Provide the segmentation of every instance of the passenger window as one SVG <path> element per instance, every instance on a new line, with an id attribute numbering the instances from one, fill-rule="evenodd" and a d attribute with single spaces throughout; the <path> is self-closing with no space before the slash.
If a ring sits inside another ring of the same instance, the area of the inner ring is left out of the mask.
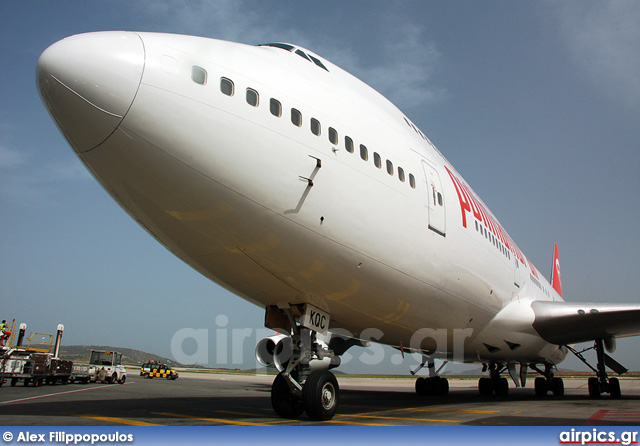
<path id="1" fill-rule="evenodd" d="M 349 136 L 345 136 L 345 146 L 346 150 L 350 153 L 353 153 L 354 151 L 354 145 L 353 141 Z"/>
<path id="2" fill-rule="evenodd" d="M 334 128 L 330 127 L 329 126 L 329 131 L 328 135 L 329 139 L 332 144 L 337 145 L 338 143 L 338 135 L 337 131 Z"/>
<path id="3" fill-rule="evenodd" d="M 192 81 L 196 83 L 201 85 L 205 85 L 206 83 L 207 77 L 207 73 L 205 69 L 198 66 L 193 66 L 192 68 L 191 77 Z"/>
<path id="4" fill-rule="evenodd" d="M 281 103 L 275 99 L 271 98 L 270 101 L 270 110 L 271 114 L 277 117 L 281 117 L 282 111 Z"/>
<path id="5" fill-rule="evenodd" d="M 415 189 L 416 187 L 415 178 L 413 174 L 409 174 L 409 181 L 411 188 Z"/>
<path id="6" fill-rule="evenodd" d="M 374 152 L 374 164 L 377 168 L 381 168 L 382 166 L 381 162 L 381 158 L 379 154 L 376 152 Z"/>
<path id="7" fill-rule="evenodd" d="M 302 116 L 300 112 L 296 109 L 292 108 L 291 111 L 291 122 L 295 125 L 299 127 L 302 125 Z"/>
<path id="8" fill-rule="evenodd" d="M 405 182 L 405 173 L 402 167 L 398 167 L 398 177 L 401 182 Z"/>
<path id="9" fill-rule="evenodd" d="M 393 163 L 389 160 L 387 160 L 386 163 L 386 168 L 389 175 L 393 175 L 394 173 Z"/>
<path id="10" fill-rule="evenodd" d="M 438 204 L 441 206 L 443 206 L 443 198 L 441 193 L 439 191 L 437 195 L 438 197 Z"/>
<path id="11" fill-rule="evenodd" d="M 312 118 L 310 122 L 310 126 L 311 130 L 314 135 L 319 136 L 321 133 L 321 128 L 320 123 L 317 119 L 313 118 Z"/>
<path id="12" fill-rule="evenodd" d="M 220 87 L 222 93 L 228 96 L 233 96 L 234 92 L 234 82 L 227 78 L 221 78 Z"/>
<path id="13" fill-rule="evenodd" d="M 363 160 L 367 161 L 368 159 L 368 150 L 365 145 L 360 145 L 360 155 Z"/>
<path id="14" fill-rule="evenodd" d="M 259 97 L 258 92 L 252 89 L 248 88 L 247 87 L 246 94 L 246 100 L 248 104 L 254 107 L 258 106 Z"/>

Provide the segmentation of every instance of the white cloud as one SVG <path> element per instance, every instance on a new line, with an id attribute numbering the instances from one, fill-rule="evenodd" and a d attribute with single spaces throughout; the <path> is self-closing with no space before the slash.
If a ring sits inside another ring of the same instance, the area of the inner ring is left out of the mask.
<path id="1" fill-rule="evenodd" d="M 561 31 L 568 47 L 577 61 L 590 74 L 598 86 L 605 87 L 608 93 L 630 105 L 640 104 L 640 2 L 633 0 L 602 1 L 604 2 L 585 1 L 559 2 L 557 8 Z"/>

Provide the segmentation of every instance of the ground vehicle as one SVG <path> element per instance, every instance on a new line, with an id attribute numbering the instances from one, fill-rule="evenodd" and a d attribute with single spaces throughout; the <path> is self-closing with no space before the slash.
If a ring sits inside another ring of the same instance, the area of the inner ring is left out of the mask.
<path id="1" fill-rule="evenodd" d="M 159 377 L 174 380 L 178 378 L 179 374 L 168 365 L 157 362 L 149 361 L 141 365 L 140 375 L 146 379 L 151 379 L 155 377 Z"/>
<path id="2" fill-rule="evenodd" d="M 118 383 L 123 384 L 126 380 L 126 370 L 122 364 L 122 354 L 114 351 L 104 351 L 92 350 L 89 365 L 88 373 L 91 382 L 95 382 Z"/>
<path id="3" fill-rule="evenodd" d="M 21 324 L 17 338 L 12 336 L 6 346 L 0 348 L 1 361 L 0 368 L 0 386 L 7 380 L 10 380 L 11 386 L 15 386 L 21 379 L 26 387 L 31 384 L 36 388 L 44 383 L 51 384 L 61 383 L 66 385 L 71 375 L 73 361 L 60 359 L 58 355 L 64 326 L 59 324 L 54 348 L 51 352 L 54 338 L 53 334 L 48 334 L 33 332 L 29 334 L 26 346 L 22 346 L 27 324 Z M 14 329 L 15 323 L 9 326 Z"/>
<path id="4" fill-rule="evenodd" d="M 90 366 L 85 364 L 74 364 L 72 370 L 70 379 L 70 383 L 79 382 L 86 384 L 91 380 Z"/>

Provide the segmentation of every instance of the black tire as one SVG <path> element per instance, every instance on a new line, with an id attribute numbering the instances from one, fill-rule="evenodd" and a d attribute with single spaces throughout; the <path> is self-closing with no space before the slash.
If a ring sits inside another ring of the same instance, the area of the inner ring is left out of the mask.
<path id="1" fill-rule="evenodd" d="M 601 392 L 600 390 L 598 378 L 592 377 L 588 379 L 588 383 L 589 395 L 591 398 L 596 399 L 601 397 Z"/>
<path id="2" fill-rule="evenodd" d="M 610 378 L 609 381 L 609 392 L 612 399 L 621 399 L 621 390 L 619 380 L 616 378 Z"/>
<path id="3" fill-rule="evenodd" d="M 541 397 L 543 397 L 547 395 L 548 389 L 547 381 L 546 379 L 541 377 L 537 377 L 534 382 L 534 387 L 536 396 Z"/>
<path id="4" fill-rule="evenodd" d="M 18 378 L 12 378 L 11 381 L 11 387 L 15 387 L 16 386 L 18 382 Z"/>
<path id="5" fill-rule="evenodd" d="M 449 384 L 447 378 L 436 377 L 430 379 L 431 383 L 431 387 L 435 395 L 442 396 L 446 396 L 449 391 Z"/>
<path id="6" fill-rule="evenodd" d="M 503 378 L 499 378 L 495 385 L 494 391 L 496 396 L 507 396 L 509 392 L 509 386 L 507 378 L 501 377 Z"/>
<path id="7" fill-rule="evenodd" d="M 295 396 L 291 391 L 285 379 L 282 374 L 278 374 L 273 383 L 271 389 L 271 400 L 272 406 L 277 415 L 283 418 L 290 419 L 298 419 L 304 410 L 304 407 L 301 399 Z"/>
<path id="8" fill-rule="evenodd" d="M 330 420 L 335 414 L 339 405 L 339 386 L 334 374 L 326 369 L 320 371 L 316 371 L 310 374 L 305 383 L 303 389 L 303 402 L 304 410 L 312 421 L 323 421 Z"/>
<path id="9" fill-rule="evenodd" d="M 492 396 L 494 390 L 493 387 L 493 383 L 491 379 L 486 377 L 484 377 L 479 379 L 478 384 L 478 389 L 481 396 L 487 397 Z"/>
<path id="10" fill-rule="evenodd" d="M 550 387 L 552 392 L 554 396 L 563 396 L 564 394 L 564 384 L 562 378 L 552 378 Z"/>
<path id="11" fill-rule="evenodd" d="M 430 395 L 431 393 L 431 385 L 430 387 L 429 382 L 425 377 L 421 377 L 416 379 L 415 388 L 416 394 L 421 396 Z"/>
<path id="12" fill-rule="evenodd" d="M 23 386 L 27 387 L 31 382 L 31 379 L 27 378 L 25 378 L 23 382 Z"/>
<path id="13" fill-rule="evenodd" d="M 123 375 L 119 381 L 118 379 L 118 383 L 120 384 L 124 384 L 126 381 L 126 375 Z"/>

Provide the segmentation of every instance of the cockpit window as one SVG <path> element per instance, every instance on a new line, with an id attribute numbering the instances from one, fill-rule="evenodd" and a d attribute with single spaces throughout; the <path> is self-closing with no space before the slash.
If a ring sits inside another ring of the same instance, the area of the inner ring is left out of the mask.
<path id="1" fill-rule="evenodd" d="M 326 67 L 320 60 L 309 54 L 308 55 L 309 57 L 316 65 L 325 70 L 328 71 L 328 70 Z"/>
<path id="2" fill-rule="evenodd" d="M 289 51 L 293 50 L 295 47 L 291 45 L 283 43 L 266 43 L 268 44 L 263 44 L 259 46 L 268 46 L 272 47 L 279 48 Z"/>
<path id="3" fill-rule="evenodd" d="M 279 48 L 296 54 L 308 61 L 313 63 L 317 66 L 325 70 L 325 71 L 329 71 L 320 59 L 317 58 L 292 45 L 284 43 L 265 43 L 258 46 L 265 46 Z"/>
<path id="4" fill-rule="evenodd" d="M 309 57 L 302 51 L 298 49 L 298 50 L 295 51 L 296 54 L 300 56 L 309 61 L 310 61 Z"/>

